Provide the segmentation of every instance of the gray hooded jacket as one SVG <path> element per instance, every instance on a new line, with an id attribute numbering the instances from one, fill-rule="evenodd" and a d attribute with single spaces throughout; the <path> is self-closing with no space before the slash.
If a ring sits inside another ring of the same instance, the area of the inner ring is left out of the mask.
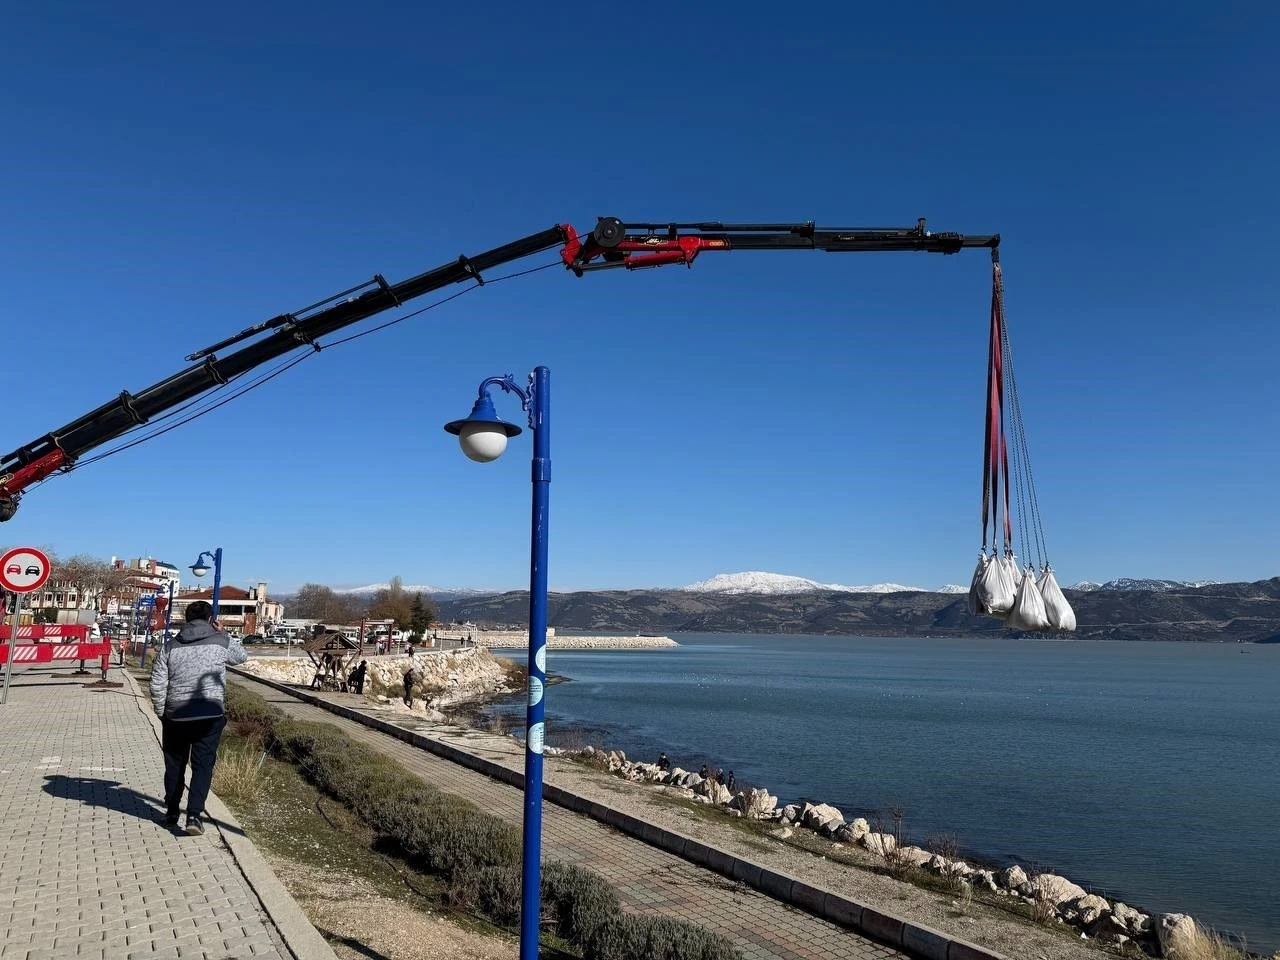
<path id="1" fill-rule="evenodd" d="M 190 720 L 214 718 L 224 715 L 225 681 L 225 666 L 246 662 L 247 655 L 239 641 L 216 629 L 206 620 L 196 620 L 186 624 L 177 636 L 164 644 L 153 664 L 150 689 L 156 715 L 169 720 Z"/>

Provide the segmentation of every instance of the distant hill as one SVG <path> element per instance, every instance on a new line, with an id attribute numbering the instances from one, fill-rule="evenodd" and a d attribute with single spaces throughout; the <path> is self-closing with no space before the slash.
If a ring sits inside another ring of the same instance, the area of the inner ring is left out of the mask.
<path id="1" fill-rule="evenodd" d="M 1073 585 L 1069 589 L 1083 591 L 1103 590 L 1126 591 L 1165 591 L 1216 585 L 1217 581 L 1184 581 L 1144 578 L 1121 578 L 1099 584 L 1087 580 Z"/>
<path id="2" fill-rule="evenodd" d="M 699 590 L 631 590 L 550 594 L 548 605 L 549 624 L 559 629 L 633 633 L 710 632 L 834 634 L 882 636 L 996 636 L 1010 633 L 999 620 L 968 615 L 964 594 L 917 591 L 874 592 L 813 588 L 798 592 L 755 593 Z M 1074 635 L 1078 639 L 1258 642 L 1280 642 L 1280 581 L 1280 577 L 1255 582 L 1152 588 L 1123 587 L 1065 591 L 1077 614 L 1079 629 Z M 527 623 L 528 591 L 436 600 L 441 619 L 504 623 Z"/>

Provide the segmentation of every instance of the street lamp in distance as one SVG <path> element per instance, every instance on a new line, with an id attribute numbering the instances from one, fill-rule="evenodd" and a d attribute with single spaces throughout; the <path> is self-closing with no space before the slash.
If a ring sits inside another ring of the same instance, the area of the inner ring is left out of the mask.
<path id="1" fill-rule="evenodd" d="M 533 433 L 529 638 L 528 643 L 528 688 L 524 788 L 520 938 L 519 960 L 537 960 L 540 906 L 541 811 L 542 796 L 546 667 L 548 508 L 550 475 L 549 428 L 549 368 L 540 365 L 530 374 L 527 388 L 519 387 L 511 374 L 482 380 L 470 417 L 445 424 L 446 431 L 457 436 L 463 453 L 474 462 L 491 462 L 504 452 L 509 438 L 521 434 L 521 427 L 498 419 L 489 393 L 491 386 L 518 395 Z"/>
<path id="2" fill-rule="evenodd" d="M 212 595 L 212 602 L 213 620 L 217 620 L 219 609 L 219 600 L 222 566 L 222 548 L 218 547 L 213 551 L 202 551 L 190 568 L 192 572 L 197 578 L 201 578 L 209 572 L 209 565 L 204 561 L 208 560 L 213 564 L 214 574 L 214 581 Z"/>

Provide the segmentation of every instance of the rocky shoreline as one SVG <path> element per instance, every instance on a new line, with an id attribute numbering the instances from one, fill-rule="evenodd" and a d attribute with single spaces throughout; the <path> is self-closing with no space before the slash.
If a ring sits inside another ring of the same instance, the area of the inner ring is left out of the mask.
<path id="1" fill-rule="evenodd" d="M 363 658 L 368 664 L 364 697 L 370 701 L 420 717 L 436 720 L 445 719 L 440 709 L 470 702 L 487 701 L 515 693 L 524 688 L 526 674 L 523 667 L 504 658 L 495 657 L 487 648 L 477 646 L 450 651 L 419 651 L 411 657 L 404 655 L 367 656 Z M 248 673 L 287 684 L 309 687 L 316 673 L 316 666 L 306 656 L 290 658 L 252 656 L 242 667 Z M 404 675 L 412 666 L 419 673 L 420 683 L 415 688 L 415 701 L 412 709 L 403 703 Z"/>
<path id="2" fill-rule="evenodd" d="M 832 849 L 855 846 L 870 855 L 891 877 L 910 881 L 915 871 L 943 880 L 960 898 L 971 898 L 976 893 L 988 895 L 990 901 L 1020 904 L 1035 922 L 1078 929 L 1080 938 L 1124 956 L 1134 956 L 1135 950 L 1152 957 L 1195 958 L 1211 955 L 1195 952 L 1195 946 L 1210 938 L 1191 916 L 1181 913 L 1150 915 L 1119 901 L 1111 902 L 1054 873 L 1031 873 L 1017 864 L 997 870 L 901 842 L 901 833 L 877 829 L 861 816 L 848 821 L 834 805 L 810 803 L 778 805 L 778 798 L 760 787 L 733 793 L 713 776 L 626 759 L 625 753 L 588 746 L 580 750 L 546 749 L 551 754 L 580 760 L 630 782 L 650 785 L 690 802 L 715 808 L 731 817 L 776 824 L 770 834 L 780 840 L 790 840 L 796 831 L 804 831 L 830 844 Z"/>

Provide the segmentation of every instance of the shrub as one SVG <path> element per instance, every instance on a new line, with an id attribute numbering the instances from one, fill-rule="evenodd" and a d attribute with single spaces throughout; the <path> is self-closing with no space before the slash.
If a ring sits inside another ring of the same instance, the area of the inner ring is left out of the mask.
<path id="1" fill-rule="evenodd" d="M 490 866 L 514 865 L 520 863 L 520 838 L 518 832 L 504 821 L 469 807 L 459 806 L 427 807 L 404 802 L 394 805 L 393 823 L 395 828 L 394 838 L 407 854 L 423 863 L 428 869 L 451 877 L 455 873 Z"/>
<path id="2" fill-rule="evenodd" d="M 570 942 L 584 944 L 590 941 L 600 927 L 620 912 L 620 901 L 614 888 L 595 873 L 580 867 L 557 862 L 545 864 L 542 873 L 541 892 L 544 914 L 553 924 L 558 935 Z"/>
<path id="3" fill-rule="evenodd" d="M 309 781 L 356 812 L 381 837 L 394 843 L 408 860 L 448 879 L 448 900 L 457 907 L 479 911 L 501 925 L 515 924 L 520 917 L 521 841 L 519 830 L 459 797 L 444 794 L 387 757 L 354 740 L 332 724 L 293 720 L 255 695 L 241 690 L 232 700 L 237 718 L 264 726 L 267 748 L 295 764 Z M 725 939 L 684 921 L 621 914 L 618 893 L 603 879 L 584 868 L 553 862 L 543 865 L 542 890 L 545 913 L 561 937 L 583 949 L 584 960 L 740 960 L 737 952 Z"/>
<path id="4" fill-rule="evenodd" d="M 621 913 L 600 927 L 584 949 L 584 960 L 740 960 L 740 954 L 724 939 L 688 922 L 666 917 L 643 917 Z"/>
<path id="5" fill-rule="evenodd" d="M 258 742 L 265 741 L 276 724 L 284 720 L 286 715 L 280 709 L 269 703 L 260 696 L 234 683 L 226 684 L 225 697 L 225 710 L 228 722 L 234 732 L 241 737 Z"/>
<path id="6" fill-rule="evenodd" d="M 499 925 L 512 926 L 518 923 L 521 910 L 521 870 L 519 866 L 504 865 L 484 867 L 455 874 L 448 891 L 449 903 L 456 908 L 468 910 L 486 915 Z"/>

